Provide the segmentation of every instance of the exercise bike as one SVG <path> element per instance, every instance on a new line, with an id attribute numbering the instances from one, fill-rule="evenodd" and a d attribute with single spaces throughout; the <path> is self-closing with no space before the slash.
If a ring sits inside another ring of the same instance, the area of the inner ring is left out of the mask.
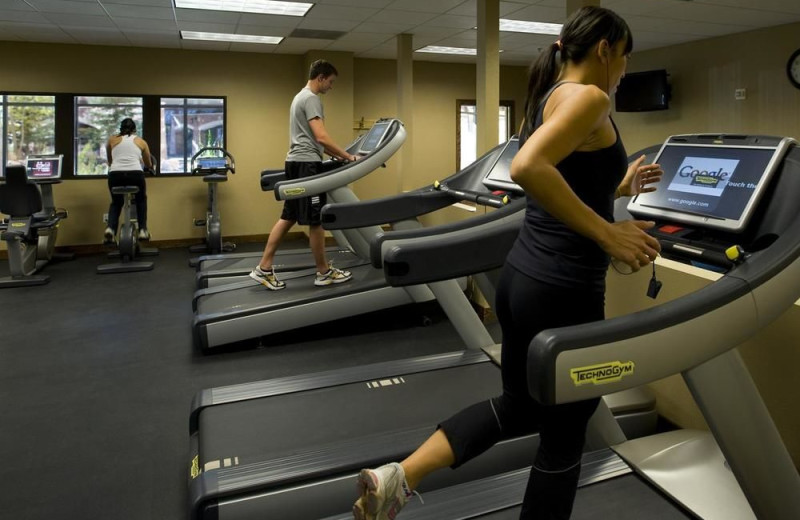
<path id="1" fill-rule="evenodd" d="M 42 285 L 49 282 L 49 275 L 36 274 L 50 262 L 56 260 L 72 260 L 76 256 L 71 253 L 55 253 L 55 245 L 60 221 L 68 217 L 67 210 L 55 208 L 52 185 L 60 182 L 61 165 L 62 155 L 29 156 L 26 161 L 26 165 L 11 165 L 6 168 L 4 184 L 0 185 L 0 212 L 10 216 L 0 223 L 0 236 L 7 244 L 10 276 L 0 279 L 0 288 L 4 288 Z"/>
<path id="2" fill-rule="evenodd" d="M 139 229 L 134 195 L 140 190 L 137 186 L 116 186 L 111 189 L 112 194 L 124 196 L 124 204 L 122 210 L 122 222 L 118 233 L 117 250 L 109 253 L 108 258 L 118 258 L 119 262 L 99 265 L 96 270 L 98 274 L 105 274 L 148 271 L 153 269 L 154 263 L 150 261 L 138 261 L 136 257 L 155 256 L 159 254 L 158 248 L 142 248 L 137 237 Z M 144 169 L 155 175 L 156 160 L 151 155 L 152 170 Z"/>
<path id="3" fill-rule="evenodd" d="M 230 242 L 224 242 L 222 238 L 220 217 L 217 199 L 217 185 L 228 180 L 228 172 L 235 175 L 235 165 L 233 156 L 223 148 L 217 147 L 204 147 L 191 158 L 192 175 L 203 175 L 203 181 L 208 184 L 208 204 L 205 219 L 194 219 L 194 225 L 200 227 L 205 225 L 205 236 L 204 243 L 190 246 L 190 253 L 203 253 L 218 254 L 224 252 L 233 252 L 237 246 Z"/>

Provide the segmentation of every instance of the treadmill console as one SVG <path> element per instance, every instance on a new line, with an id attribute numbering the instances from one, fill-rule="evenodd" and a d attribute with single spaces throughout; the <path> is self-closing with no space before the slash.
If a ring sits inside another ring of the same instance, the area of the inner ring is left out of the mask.
<path id="1" fill-rule="evenodd" d="M 227 159 L 224 157 L 200 157 L 196 159 L 196 169 L 200 172 L 212 172 L 225 171 L 227 168 Z"/>
<path id="2" fill-rule="evenodd" d="M 503 150 L 498 156 L 496 160 L 483 180 L 483 184 L 487 187 L 491 189 L 511 192 L 517 194 L 522 194 L 524 190 L 517 184 L 511 180 L 510 173 L 511 162 L 519 149 L 519 141 L 517 136 L 513 136 L 506 144 Z"/>
<path id="3" fill-rule="evenodd" d="M 665 174 L 655 191 L 638 195 L 629 202 L 627 209 L 636 218 L 656 221 L 656 226 L 651 233 L 661 241 L 663 256 L 717 270 L 727 270 L 738 260 L 736 245 L 748 250 L 766 247 L 763 238 L 769 234 L 762 225 L 768 204 L 758 205 L 768 192 L 775 192 L 773 178 L 777 175 L 786 153 L 797 143 L 793 139 L 765 136 L 701 135 L 670 136 L 662 146 L 652 162 L 660 164 Z"/>
<path id="4" fill-rule="evenodd" d="M 357 151 L 357 155 L 366 155 L 375 151 L 387 135 L 391 127 L 392 120 L 380 120 L 375 123 L 367 134 L 361 141 Z"/>
<path id="5" fill-rule="evenodd" d="M 26 170 L 27 178 L 32 181 L 47 181 L 60 179 L 63 155 L 49 155 L 47 156 L 29 156 L 26 161 Z"/>

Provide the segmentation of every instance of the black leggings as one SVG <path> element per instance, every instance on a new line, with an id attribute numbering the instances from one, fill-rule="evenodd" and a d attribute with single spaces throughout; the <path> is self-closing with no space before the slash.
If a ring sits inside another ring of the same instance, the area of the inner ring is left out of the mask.
<path id="1" fill-rule="evenodd" d="M 455 454 L 455 468 L 485 451 L 499 441 L 539 431 L 540 443 L 527 486 L 520 519 L 566 519 L 570 517 L 580 471 L 580 462 L 588 420 L 596 409 L 599 399 L 549 406 L 541 405 L 528 394 L 526 368 L 528 346 L 534 336 L 545 329 L 578 324 L 604 319 L 604 294 L 598 291 L 567 289 L 538 282 L 506 264 L 502 273 L 496 297 L 497 313 L 503 334 L 502 363 L 503 392 L 501 396 L 470 406 L 440 424 Z"/>
<path id="2" fill-rule="evenodd" d="M 145 179 L 143 171 L 114 171 L 108 173 L 108 182 L 109 192 L 113 187 L 126 186 L 136 186 L 140 189 L 134 196 L 136 206 L 138 226 L 141 229 L 147 229 L 147 201 Z M 124 195 L 116 195 L 112 193 L 108 216 L 108 225 L 116 234 L 118 228 L 120 213 L 124 204 Z"/>

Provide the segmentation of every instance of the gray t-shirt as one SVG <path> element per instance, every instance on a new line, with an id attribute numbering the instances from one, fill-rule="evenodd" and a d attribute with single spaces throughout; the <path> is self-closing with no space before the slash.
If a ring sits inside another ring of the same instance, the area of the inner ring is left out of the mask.
<path id="1" fill-rule="evenodd" d="M 290 148 L 286 160 L 294 162 L 313 162 L 322 161 L 324 147 L 316 141 L 310 126 L 309 121 L 317 117 L 324 119 L 323 108 L 319 96 L 313 93 L 309 87 L 304 87 L 294 98 L 290 108 L 289 126 L 290 130 Z"/>

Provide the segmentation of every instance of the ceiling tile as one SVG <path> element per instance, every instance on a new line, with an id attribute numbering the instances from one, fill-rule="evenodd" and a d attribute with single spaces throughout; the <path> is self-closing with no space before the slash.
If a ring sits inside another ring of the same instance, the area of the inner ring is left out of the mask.
<path id="1" fill-rule="evenodd" d="M 119 4 L 105 4 L 106 10 L 112 17 L 133 17 L 147 19 L 163 19 L 174 20 L 175 16 L 172 8 L 160 7 L 148 7 Z"/>
<path id="2" fill-rule="evenodd" d="M 286 37 L 292 32 L 293 28 L 283 27 L 271 27 L 255 25 L 247 25 L 239 24 L 236 29 L 236 34 L 266 36 L 279 36 Z"/>
<path id="3" fill-rule="evenodd" d="M 455 8 L 462 4 L 464 0 L 437 0 L 433 1 L 429 0 L 396 0 L 387 7 L 393 10 L 398 10 L 415 11 L 423 13 L 445 13 L 451 9 Z"/>
<path id="4" fill-rule="evenodd" d="M 449 27 L 456 27 L 465 29 L 475 27 L 477 22 L 474 16 L 473 17 L 458 15 L 445 14 L 435 17 L 427 23 L 434 26 Z"/>
<path id="5" fill-rule="evenodd" d="M 369 18 L 368 23 L 376 22 L 383 23 L 408 24 L 411 26 L 416 26 L 431 20 L 436 17 L 436 13 L 417 12 L 388 9 L 384 9 Z"/>
<path id="6" fill-rule="evenodd" d="M 236 32 L 236 25 L 231 24 L 215 23 L 189 22 L 178 22 L 178 30 L 183 31 L 213 32 L 222 33 L 228 33 L 232 34 Z"/>
<path id="7" fill-rule="evenodd" d="M 30 5 L 22 0 L 5 0 L 2 4 L 2 9 L 6 10 L 36 11 Z"/>
<path id="8" fill-rule="evenodd" d="M 391 4 L 394 0 L 315 0 L 315 3 L 322 5 L 330 5 L 352 7 L 361 7 L 373 9 L 377 8 L 378 9 L 386 7 Z"/>
<path id="9" fill-rule="evenodd" d="M 215 23 L 234 24 L 239 22 L 241 18 L 249 17 L 249 13 L 241 13 L 222 11 L 217 11 L 190 9 L 175 9 L 175 17 L 180 22 L 198 22 Z"/>
<path id="10" fill-rule="evenodd" d="M 79 14 L 53 13 L 48 13 L 44 15 L 52 24 L 64 27 L 93 27 L 97 28 L 106 27 L 111 28 L 115 27 L 113 20 L 107 16 L 99 16 Z"/>
<path id="11" fill-rule="evenodd" d="M 350 31 L 360 24 L 362 22 L 349 20 L 302 20 L 298 26 L 300 28 L 333 31 L 339 31 L 346 32 Z"/>
<path id="12" fill-rule="evenodd" d="M 82 14 L 89 15 L 106 15 L 102 7 L 98 2 L 84 2 L 64 0 L 27 0 L 27 3 L 31 5 L 41 12 L 48 13 Z"/>
<path id="13" fill-rule="evenodd" d="M 140 6 L 149 6 L 170 8 L 174 7 L 174 0 L 96 0 L 103 5 L 107 6 L 110 4 L 118 4 Z M 91 1 L 96 1 L 94 0 L 88 0 Z"/>
<path id="14" fill-rule="evenodd" d="M 0 21 L 9 21 L 27 23 L 48 23 L 48 20 L 40 13 L 32 10 L 28 11 L 14 10 L 0 10 Z"/>
<path id="15" fill-rule="evenodd" d="M 412 24 L 401 24 L 370 22 L 361 23 L 352 31 L 357 32 L 362 32 L 381 33 L 394 36 L 403 33 L 411 31 L 414 28 Z"/>
<path id="16" fill-rule="evenodd" d="M 177 26 L 174 20 L 158 20 L 135 18 L 119 17 L 115 17 L 114 21 L 117 27 L 121 29 L 135 29 L 145 31 L 151 31 L 158 32 L 168 30 L 172 30 L 176 35 L 178 31 Z"/>
<path id="17" fill-rule="evenodd" d="M 379 9 L 371 8 L 358 8 L 342 6 L 326 5 L 316 5 L 306 14 L 305 18 L 310 20 L 314 19 L 319 20 L 341 20 L 364 21 L 368 19 L 379 11 Z"/>

